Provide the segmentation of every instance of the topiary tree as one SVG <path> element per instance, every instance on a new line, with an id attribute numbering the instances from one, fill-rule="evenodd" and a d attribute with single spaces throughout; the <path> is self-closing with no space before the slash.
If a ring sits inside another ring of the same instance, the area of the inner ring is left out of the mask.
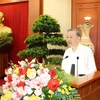
<path id="1" fill-rule="evenodd" d="M 62 55 L 64 54 L 64 50 L 62 49 L 48 49 L 47 44 L 56 45 L 63 46 L 61 45 L 67 46 L 67 44 L 65 40 L 63 39 L 63 35 L 61 34 L 57 34 L 57 32 L 60 32 L 60 26 L 56 20 L 57 19 L 55 19 L 50 16 L 46 14 L 47 15 L 41 15 L 33 24 L 32 28 L 33 32 L 36 32 L 32 35 L 28 36 L 24 42 L 26 45 L 27 43 L 27 45 L 26 49 L 23 50 L 18 53 L 18 56 L 22 58 L 29 57 L 42 57 L 44 59 L 45 63 L 51 62 L 49 63 L 54 64 L 61 64 L 61 62 L 62 58 L 55 58 L 57 57 L 53 58 L 55 57 L 51 58 L 47 58 L 48 55 Z M 42 34 L 38 34 L 38 32 L 42 32 Z M 52 33 L 53 31 L 53 35 Z"/>
<path id="2" fill-rule="evenodd" d="M 41 15 L 34 23 L 32 28 L 33 32 L 43 32 L 47 33 L 56 32 L 60 32 L 60 26 L 57 21 L 57 20 L 46 14 L 45 15 Z"/>
<path id="3" fill-rule="evenodd" d="M 60 46 L 60 49 L 56 48 L 55 50 L 55 48 L 49 49 L 51 48 L 48 49 L 49 53 L 49 54 L 47 55 L 52 57 L 48 57 L 48 62 L 51 64 L 61 65 L 62 57 L 57 57 L 57 55 L 59 55 L 63 56 L 65 50 L 61 47 L 64 46 L 66 47 L 67 45 L 66 41 L 63 39 L 63 35 L 61 34 L 54 33 L 56 34 L 52 33 L 54 34 L 46 34 L 46 40 L 47 44 L 49 44 L 55 46 Z M 51 55 L 55 55 L 56 56 L 51 56 Z"/>
<path id="4" fill-rule="evenodd" d="M 29 36 L 28 36 L 24 42 L 26 45 L 27 43 L 27 45 L 26 49 L 23 50 L 18 53 L 18 56 L 22 58 L 29 57 L 43 58 L 46 59 L 46 57 L 48 54 L 48 49 L 45 41 L 44 40 L 44 35 L 42 34 L 34 34 Z"/>

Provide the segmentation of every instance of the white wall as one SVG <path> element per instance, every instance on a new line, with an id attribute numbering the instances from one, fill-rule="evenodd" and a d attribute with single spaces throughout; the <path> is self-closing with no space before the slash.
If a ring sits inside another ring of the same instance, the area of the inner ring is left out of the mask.
<path id="1" fill-rule="evenodd" d="M 43 7 L 44 11 L 43 9 L 43 14 L 47 14 L 51 16 L 56 19 L 57 19 L 57 20 L 61 27 L 61 33 L 64 34 L 64 39 L 65 37 L 65 35 L 67 31 L 67 29 L 71 28 L 71 0 L 44 0 L 44 9 Z"/>

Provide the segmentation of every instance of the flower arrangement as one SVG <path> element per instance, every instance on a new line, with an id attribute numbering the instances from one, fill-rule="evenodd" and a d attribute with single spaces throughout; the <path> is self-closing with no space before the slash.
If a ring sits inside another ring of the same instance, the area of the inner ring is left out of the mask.
<path id="1" fill-rule="evenodd" d="M 26 58 L 25 61 L 18 61 L 19 64 L 16 64 L 10 63 L 11 66 L 5 70 L 6 77 L 4 78 L 5 82 L 5 83 L 2 87 L 3 92 L 0 100 L 79 100 L 74 98 L 75 94 L 78 94 L 76 89 L 71 87 L 71 86 L 68 80 L 66 79 L 67 75 L 62 69 L 58 68 L 53 68 L 50 66 L 43 65 L 42 63 L 37 63 L 36 59 L 31 60 L 33 61 L 28 62 L 28 61 Z"/>

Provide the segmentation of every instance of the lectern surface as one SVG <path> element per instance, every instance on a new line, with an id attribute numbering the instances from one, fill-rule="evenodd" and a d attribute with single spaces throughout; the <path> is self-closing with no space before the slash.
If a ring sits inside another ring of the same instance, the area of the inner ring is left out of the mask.
<path id="1" fill-rule="evenodd" d="M 100 71 L 95 72 L 84 76 L 79 77 L 81 76 L 78 76 L 76 81 L 71 83 L 73 87 L 76 87 L 74 88 L 78 89 L 78 91 L 82 98 L 82 100 L 100 100 Z"/>

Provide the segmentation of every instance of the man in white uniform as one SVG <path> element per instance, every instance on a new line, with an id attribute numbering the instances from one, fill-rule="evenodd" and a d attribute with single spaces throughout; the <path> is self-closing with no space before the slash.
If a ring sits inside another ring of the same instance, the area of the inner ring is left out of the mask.
<path id="1" fill-rule="evenodd" d="M 68 46 L 70 46 L 65 52 L 63 57 L 62 64 L 62 70 L 63 68 L 66 72 L 66 73 L 70 74 L 72 65 L 76 65 L 74 66 L 75 68 L 75 76 L 82 75 L 82 74 L 85 75 L 93 72 L 97 70 L 96 67 L 94 58 L 92 50 L 88 47 L 81 44 L 80 45 L 81 36 L 80 32 L 76 29 L 69 29 L 67 32 L 66 43 L 67 41 Z"/>

